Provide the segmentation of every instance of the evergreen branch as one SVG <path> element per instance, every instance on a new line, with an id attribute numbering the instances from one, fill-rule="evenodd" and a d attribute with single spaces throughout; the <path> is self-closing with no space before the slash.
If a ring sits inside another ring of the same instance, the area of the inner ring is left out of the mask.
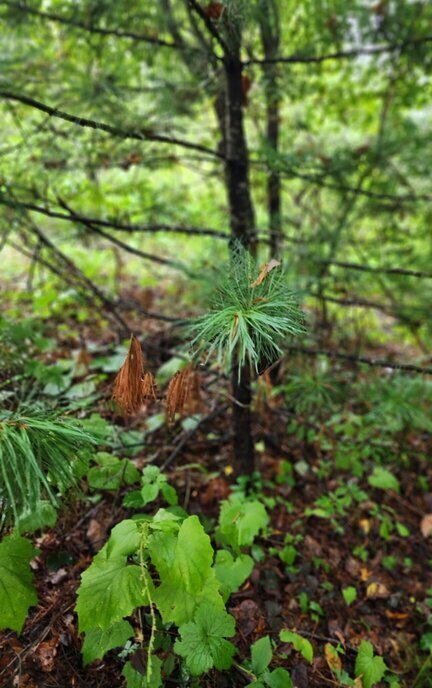
<path id="1" fill-rule="evenodd" d="M 151 129 L 133 130 L 127 130 L 108 124 L 87 118 L 77 116 L 72 114 L 50 106 L 23 94 L 19 94 L 6 90 L 0 90 L 0 98 L 15 101 L 46 113 L 52 117 L 58 118 L 69 122 L 80 127 L 87 128 L 107 133 L 117 138 L 156 142 L 169 144 L 203 152 L 219 159 L 225 159 L 222 154 L 205 146 L 180 139 L 155 133 Z"/>
<path id="2" fill-rule="evenodd" d="M 81 217 L 79 221 L 81 223 L 90 231 L 106 239 L 123 250 L 147 260 L 179 269 L 187 273 L 188 272 L 185 266 L 178 262 L 142 251 L 126 243 L 95 226 L 88 220 Z M 69 212 L 71 218 L 76 220 L 73 212 L 63 200 L 59 199 L 59 203 Z"/>
<path id="3" fill-rule="evenodd" d="M 342 184 L 336 184 L 324 181 L 324 176 L 320 177 L 299 172 L 292 170 L 282 170 L 280 173 L 282 177 L 289 178 L 296 178 L 304 180 L 321 187 L 337 191 L 342 191 L 356 195 L 363 196 L 373 199 L 382 200 L 388 200 L 395 203 L 404 202 L 427 202 L 432 200 L 432 195 L 426 194 L 405 194 L 397 195 L 380 192 L 376 192 L 361 188 L 352 187 Z M 256 160 L 252 162 L 259 163 L 262 161 Z"/>
<path id="4" fill-rule="evenodd" d="M 74 421 L 57 417 L 52 414 L 34 413 L 22 413 L 13 414 L 3 411 L 0 415 L 0 498 L 2 514 L 8 525 L 12 522 L 18 523 L 23 516 L 29 516 L 36 511 L 42 500 L 48 499 L 55 508 L 59 504 L 58 493 L 62 494 L 76 483 L 74 467 L 79 463 L 79 449 L 88 449 L 95 443 L 94 438 L 82 431 Z"/>
<path id="5" fill-rule="evenodd" d="M 117 311 L 115 304 L 78 268 L 74 262 L 52 243 L 33 222 L 31 226 L 31 231 L 38 237 L 38 241 L 41 246 L 45 246 L 66 269 L 69 270 L 78 277 L 79 281 L 83 284 L 85 289 L 89 289 L 100 303 L 102 303 L 106 310 L 112 314 L 115 319 L 126 333 L 129 329 L 129 326 Z"/>
<path id="6" fill-rule="evenodd" d="M 109 228 L 128 233 L 140 232 L 145 233 L 157 233 L 161 232 L 166 233 L 181 234 L 195 236 L 207 236 L 227 240 L 229 239 L 229 235 L 209 228 L 189 227 L 185 227 L 181 225 L 173 225 L 164 223 L 148 224 L 126 224 L 113 220 L 105 220 L 97 218 L 84 216 L 72 210 L 69 214 L 62 213 L 43 206 L 14 199 L 12 200 L 5 197 L 0 193 L 0 204 L 12 208 L 19 208 L 38 213 L 51 218 L 75 223 L 90 224 L 94 226 Z"/>
<path id="7" fill-rule="evenodd" d="M 344 59 L 349 59 L 362 56 L 370 56 L 403 51 L 410 47 L 432 42 L 432 35 L 426 35 L 426 36 L 409 39 L 392 44 L 372 46 L 347 50 L 338 51 L 321 55 L 307 55 L 295 54 L 288 56 L 279 56 L 272 58 L 251 58 L 242 63 L 246 66 L 253 64 L 265 65 L 266 64 L 278 64 L 282 63 L 289 64 L 308 64 L 315 63 L 319 64 L 326 61 Z"/>
<path id="8" fill-rule="evenodd" d="M 54 22 L 59 23 L 83 30 L 90 33 L 119 38 L 129 39 L 136 41 L 173 49 L 185 49 L 185 46 L 172 41 L 168 41 L 149 34 L 142 34 L 130 31 L 124 31 L 120 29 L 115 29 L 105 28 L 86 23 L 72 17 L 66 17 L 55 13 L 39 10 L 22 3 L 16 3 L 9 0 L 0 0 L 0 4 L 22 12 L 31 15 Z M 194 51 L 198 51 L 198 48 L 188 48 L 188 50 Z"/>

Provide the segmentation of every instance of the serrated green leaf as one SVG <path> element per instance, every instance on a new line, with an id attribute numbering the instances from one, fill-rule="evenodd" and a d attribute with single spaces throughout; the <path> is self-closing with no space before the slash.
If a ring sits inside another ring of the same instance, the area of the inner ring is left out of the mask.
<path id="1" fill-rule="evenodd" d="M 120 459 L 105 452 L 98 452 L 95 457 L 98 464 L 89 469 L 87 477 L 90 487 L 95 489 L 116 490 L 123 484 L 130 485 L 139 481 L 140 477 L 140 473 L 134 465 L 129 459 Z"/>
<path id="2" fill-rule="evenodd" d="M 355 677 L 361 677 L 363 685 L 363 688 L 371 688 L 379 682 L 383 677 L 388 668 L 381 656 L 374 656 L 374 649 L 371 643 L 368 641 L 363 640 L 359 648 L 355 664 Z"/>
<path id="3" fill-rule="evenodd" d="M 279 667 L 270 673 L 265 673 L 263 677 L 264 683 L 270 688 L 292 688 L 293 684 L 289 673 L 283 668 Z"/>
<path id="4" fill-rule="evenodd" d="M 32 575 L 29 565 L 36 552 L 30 541 L 17 535 L 11 535 L 4 538 L 0 545 L 0 627 L 10 629 L 20 633 L 24 624 L 29 607 L 37 603 L 37 597 L 32 580 Z"/>
<path id="5" fill-rule="evenodd" d="M 114 624 L 105 630 L 98 628 L 89 629 L 86 633 L 84 642 L 82 648 L 83 662 L 84 666 L 97 659 L 101 659 L 105 653 L 114 648 L 124 646 L 127 640 L 131 638 L 134 634 L 134 630 L 129 622 L 122 620 Z"/>
<path id="6" fill-rule="evenodd" d="M 269 521 L 264 505 L 257 501 L 245 501 L 235 494 L 222 503 L 219 521 L 218 535 L 221 540 L 232 547 L 236 552 L 242 547 L 252 545 L 254 539 L 263 528 L 265 528 Z"/>
<path id="7" fill-rule="evenodd" d="M 172 539 L 165 556 L 155 556 L 155 549 L 151 549 L 152 560 L 158 571 L 162 584 L 155 590 L 153 598 L 159 609 L 164 623 L 173 622 L 180 625 L 192 620 L 196 608 L 203 601 L 211 602 L 217 606 L 223 608 L 223 601 L 219 591 L 219 583 L 212 567 L 213 551 L 209 537 L 205 532 L 197 516 L 191 516 L 184 520 L 179 530 L 174 549 Z"/>
<path id="8" fill-rule="evenodd" d="M 138 526 L 136 522 L 130 519 L 126 519 L 115 526 L 112 530 L 108 541 L 100 553 L 100 558 L 110 558 L 122 556 L 128 556 L 136 552 L 139 546 L 140 538 L 140 534 L 138 530 Z"/>
<path id="9" fill-rule="evenodd" d="M 238 591 L 250 574 L 254 565 L 253 559 L 249 555 L 241 554 L 234 560 L 233 556 L 226 550 L 218 550 L 216 555 L 214 568 L 218 579 L 221 583 L 225 599 L 234 592 Z"/>
<path id="10" fill-rule="evenodd" d="M 20 515 L 16 521 L 16 528 L 19 533 L 33 533 L 38 530 L 48 527 L 54 527 L 57 519 L 57 514 L 56 510 L 51 503 L 45 500 L 41 500 L 34 510 L 30 512 L 25 512 Z"/>
<path id="11" fill-rule="evenodd" d="M 308 640 L 304 638 L 300 635 L 294 632 L 285 629 L 280 632 L 280 640 L 283 642 L 292 643 L 295 649 L 300 652 L 305 659 L 310 663 L 312 663 L 314 654 L 312 645 Z"/>
<path id="12" fill-rule="evenodd" d="M 368 483 L 372 486 L 381 489 L 385 490 L 389 489 L 394 491 L 399 492 L 399 482 L 395 476 L 391 472 L 384 468 L 380 466 L 376 466 L 371 474 L 368 478 Z"/>
<path id="13" fill-rule="evenodd" d="M 142 486 L 141 492 L 141 496 L 143 501 L 143 505 L 149 504 L 156 499 L 159 493 L 159 485 L 156 483 L 147 483 Z"/>
<path id="14" fill-rule="evenodd" d="M 174 651 L 185 659 L 188 670 L 194 675 L 199 675 L 209 670 L 214 666 L 219 670 L 230 668 L 235 651 L 235 646 L 225 638 L 235 635 L 235 622 L 233 617 L 224 610 L 204 601 L 196 610 L 193 621 L 183 625 L 178 629 L 182 640 L 177 640 L 174 646 Z"/>
<path id="15" fill-rule="evenodd" d="M 147 680 L 146 676 L 135 670 L 130 661 L 126 663 L 121 674 L 126 678 L 127 688 L 160 688 L 162 685 L 161 671 L 162 663 L 160 659 L 156 656 L 152 654 L 151 659 L 152 671 L 150 681 Z"/>
<path id="16" fill-rule="evenodd" d="M 132 613 L 135 608 L 148 603 L 143 590 L 143 585 L 140 566 L 127 564 L 127 556 L 118 556 L 107 559 L 103 550 L 94 558 L 92 565 L 81 575 L 81 584 L 77 592 L 78 598 L 76 609 L 78 614 L 80 631 L 86 631 L 95 627 L 95 623 L 102 629 L 107 629 L 115 622 Z M 150 579 L 147 584 L 151 585 Z"/>
<path id="17" fill-rule="evenodd" d="M 271 642 L 269 636 L 265 636 L 254 643 L 251 648 L 251 653 L 252 671 L 259 676 L 266 670 L 272 659 L 272 651 Z"/>

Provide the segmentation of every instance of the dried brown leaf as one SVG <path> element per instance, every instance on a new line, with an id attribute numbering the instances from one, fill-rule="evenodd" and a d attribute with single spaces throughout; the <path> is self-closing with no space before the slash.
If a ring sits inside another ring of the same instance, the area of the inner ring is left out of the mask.
<path id="1" fill-rule="evenodd" d="M 203 404 L 201 394 L 200 375 L 190 364 L 182 370 L 177 372 L 170 382 L 168 388 L 166 400 L 166 413 L 169 422 L 173 422 L 175 418 L 176 412 L 182 416 L 187 414 L 192 415 L 198 413 L 202 408 Z"/>
<path id="2" fill-rule="evenodd" d="M 260 285 L 268 274 L 275 268 L 281 266 L 281 262 L 275 259 L 271 259 L 271 260 L 262 266 L 260 273 L 257 279 L 249 285 L 252 289 Z"/>
<path id="3" fill-rule="evenodd" d="M 125 416 L 134 415 L 140 410 L 145 401 L 152 401 L 156 399 L 156 385 L 152 374 L 144 370 L 144 361 L 140 343 L 136 337 L 132 335 L 128 352 L 125 360 L 114 382 L 113 398 L 120 408 Z"/>
<path id="4" fill-rule="evenodd" d="M 325 650 L 325 655 L 327 664 L 332 673 L 336 674 L 342 671 L 342 662 L 340 657 L 337 651 L 330 643 L 326 643 L 324 650 Z"/>
<path id="5" fill-rule="evenodd" d="M 432 536 L 432 514 L 427 514 L 422 518 L 420 526 L 421 532 L 424 538 L 429 538 L 427 537 Z"/>

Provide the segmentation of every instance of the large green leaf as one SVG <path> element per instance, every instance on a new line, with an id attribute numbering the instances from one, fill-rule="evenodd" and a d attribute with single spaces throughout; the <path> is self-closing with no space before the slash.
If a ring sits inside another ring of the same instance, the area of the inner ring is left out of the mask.
<path id="1" fill-rule="evenodd" d="M 12 535 L 4 538 L 0 545 L 0 628 L 9 628 L 19 633 L 22 629 L 29 607 L 37 603 L 37 596 L 32 581 L 32 574 L 28 564 L 36 553 L 32 545 L 28 540 L 17 535 Z"/>
<path id="2" fill-rule="evenodd" d="M 90 487 L 95 489 L 116 490 L 123 484 L 130 485 L 139 481 L 140 477 L 140 473 L 131 461 L 127 459 L 120 459 L 105 452 L 98 452 L 95 457 L 98 464 L 89 469 L 88 474 L 88 480 Z"/>
<path id="3" fill-rule="evenodd" d="M 102 658 L 107 651 L 114 648 L 123 646 L 134 634 L 134 630 L 129 622 L 123 620 L 115 623 L 106 630 L 98 628 L 89 629 L 86 633 L 82 649 L 83 660 L 84 666 L 93 661 Z"/>
<path id="4" fill-rule="evenodd" d="M 135 608 L 149 603 L 144 593 L 140 567 L 136 565 L 128 565 L 126 557 L 118 557 L 108 560 L 99 560 L 95 559 L 91 565 L 81 576 L 81 584 L 78 590 L 78 601 L 76 607 L 79 619 L 79 626 L 81 631 L 86 631 L 95 627 L 95 624 L 102 629 L 107 629 L 115 622 L 132 613 Z"/>
<path id="5" fill-rule="evenodd" d="M 363 688 L 371 688 L 377 684 L 383 677 L 387 669 L 387 667 L 383 659 L 378 656 L 374 656 L 374 650 L 372 645 L 370 642 L 363 640 L 359 648 L 355 664 L 355 673 L 356 677 L 361 677 L 363 686 Z"/>
<path id="6" fill-rule="evenodd" d="M 254 643 L 251 648 L 251 653 L 252 671 L 258 676 L 262 674 L 266 670 L 272 659 L 272 651 L 271 642 L 269 636 L 264 636 Z"/>
<path id="7" fill-rule="evenodd" d="M 125 616 L 131 614 L 134 609 L 147 603 L 142 577 L 144 573 L 139 566 L 127 563 L 127 557 L 135 552 L 139 548 L 140 536 L 137 523 L 131 520 L 126 520 L 114 527 L 108 541 L 101 551 L 97 554 L 89 568 L 81 575 L 81 584 L 78 590 L 78 601 L 76 606 L 81 631 L 92 629 L 96 626 L 106 630 L 114 623 L 121 620 Z M 151 582 L 149 578 L 147 582 L 151 587 Z"/>
<path id="8" fill-rule="evenodd" d="M 125 664 L 122 674 L 126 679 L 127 684 L 127 688 L 160 688 L 162 684 L 161 672 L 162 664 L 161 660 L 156 656 L 152 654 L 151 659 L 151 664 L 152 668 L 150 680 L 147 680 L 147 676 L 135 670 L 130 661 Z"/>
<path id="9" fill-rule="evenodd" d="M 139 546 L 140 540 L 140 535 L 137 522 L 130 519 L 126 519 L 115 526 L 112 530 L 109 539 L 100 554 L 102 555 L 106 554 L 106 558 L 112 558 L 118 556 L 128 556 L 136 552 Z"/>
<path id="10" fill-rule="evenodd" d="M 166 553 L 171 564 L 169 567 L 167 559 L 162 560 L 152 550 L 152 560 L 158 571 L 162 584 L 155 590 L 153 598 L 159 609 L 164 623 L 173 622 L 180 625 L 192 620 L 196 607 L 204 600 L 214 603 L 218 607 L 223 608 L 223 601 L 219 591 L 219 583 L 212 567 L 213 551 L 209 537 L 205 532 L 197 516 L 190 516 L 181 524 L 174 550 L 172 541 Z"/>
<path id="11" fill-rule="evenodd" d="M 254 563 L 252 558 L 248 555 L 244 554 L 239 554 L 235 560 L 229 551 L 225 550 L 220 550 L 216 552 L 215 567 L 216 576 L 221 583 L 225 599 L 234 592 L 238 591 L 250 574 L 253 568 Z"/>
<path id="12" fill-rule="evenodd" d="M 174 647 L 176 653 L 183 657 L 190 672 L 194 675 L 199 675 L 211 669 L 213 666 L 220 670 L 227 669 L 231 666 L 233 657 L 236 650 L 234 645 L 225 638 L 234 636 L 235 630 L 235 622 L 233 617 L 224 610 L 217 607 L 205 601 L 196 611 L 192 622 L 182 625 L 179 629 L 181 640 L 177 640 Z"/>
<path id="13" fill-rule="evenodd" d="M 271 672 L 267 672 L 263 675 L 263 679 L 266 686 L 270 688 L 292 688 L 293 684 L 289 673 L 283 668 L 280 667 Z"/>

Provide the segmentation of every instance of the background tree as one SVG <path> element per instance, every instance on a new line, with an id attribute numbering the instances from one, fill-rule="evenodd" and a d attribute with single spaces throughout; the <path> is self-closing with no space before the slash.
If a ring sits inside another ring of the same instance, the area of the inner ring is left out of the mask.
<path id="1" fill-rule="evenodd" d="M 131 303 L 113 284 L 106 285 L 94 249 L 109 242 L 117 261 L 126 252 L 143 260 L 152 270 L 194 272 L 190 252 L 176 243 L 165 252 L 164 236 L 199 237 L 202 246 L 231 237 L 256 254 L 260 242 L 287 261 L 293 286 L 302 291 L 313 315 L 311 329 L 316 346 L 328 345 L 332 321 L 339 321 L 333 340 L 344 343 L 340 332 L 354 332 L 360 348 L 366 323 L 374 316 L 402 324 L 405 339 L 426 352 L 431 329 L 426 307 L 431 295 L 429 225 L 431 139 L 426 110 L 430 88 L 431 6 L 425 2 L 293 2 L 228 0 L 224 3 L 193 0 L 166 0 L 158 4 L 103 2 L 18 2 L 2 0 L 0 10 L 5 39 L 0 80 L 5 142 L 0 160 L 3 239 L 44 269 L 49 268 L 82 297 L 101 308 L 122 335 L 128 333 Z M 235 462 L 239 473 L 253 467 L 250 368 L 232 377 Z M 69 247 L 77 241 L 95 256 L 92 268 L 69 256 Z"/>

